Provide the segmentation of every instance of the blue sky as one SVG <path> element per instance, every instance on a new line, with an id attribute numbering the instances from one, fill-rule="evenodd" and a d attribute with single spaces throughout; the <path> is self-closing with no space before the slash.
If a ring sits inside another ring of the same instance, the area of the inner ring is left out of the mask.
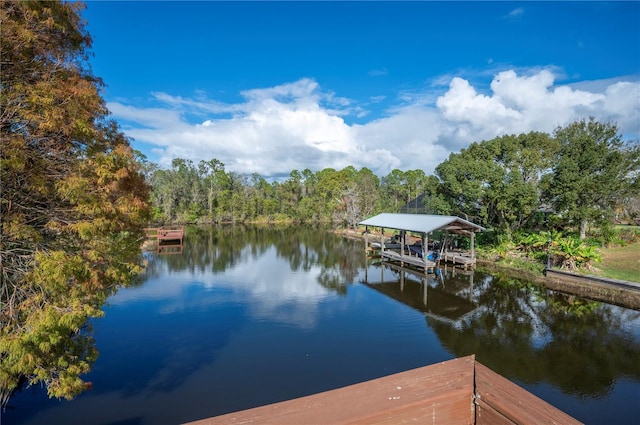
<path id="1" fill-rule="evenodd" d="M 105 81 L 107 106 L 137 149 L 162 166 L 169 166 L 174 157 L 222 161 L 228 171 L 276 178 L 288 175 L 293 170 L 354 167 L 368 167 L 381 177 L 396 169 L 422 169 L 429 175 L 439 163 L 473 142 L 532 131 L 553 132 L 554 128 L 588 116 L 615 122 L 625 139 L 637 140 L 640 135 L 640 2 L 250 2 L 88 1 L 83 16 L 94 41 L 91 62 L 94 74 Z"/>

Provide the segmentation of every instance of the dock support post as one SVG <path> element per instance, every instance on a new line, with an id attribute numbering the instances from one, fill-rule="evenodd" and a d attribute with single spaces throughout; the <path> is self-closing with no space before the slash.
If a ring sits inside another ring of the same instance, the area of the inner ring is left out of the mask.
<path id="1" fill-rule="evenodd" d="M 428 252 L 428 236 L 426 236 L 426 233 L 422 233 L 421 235 L 422 253 L 422 257 L 425 261 L 427 260 Z"/>
<path id="2" fill-rule="evenodd" d="M 406 243 L 406 232 L 403 230 L 402 229 L 400 238 L 401 248 L 400 253 L 401 251 L 401 265 L 404 266 L 404 260 L 403 262 L 404 255 L 404 251 Z"/>
<path id="3" fill-rule="evenodd" d="M 368 226 L 365 226 L 365 253 L 368 253 L 369 248 L 368 237 Z"/>
<path id="4" fill-rule="evenodd" d="M 471 258 L 475 259 L 475 243 L 474 245 L 475 239 L 475 232 L 473 231 L 472 230 L 470 235 L 471 243 Z"/>

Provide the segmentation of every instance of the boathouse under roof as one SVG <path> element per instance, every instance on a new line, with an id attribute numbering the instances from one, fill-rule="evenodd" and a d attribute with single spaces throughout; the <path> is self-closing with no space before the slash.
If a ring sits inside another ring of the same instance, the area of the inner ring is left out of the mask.
<path id="1" fill-rule="evenodd" d="M 480 231 L 485 231 L 485 228 L 456 216 L 417 214 L 382 213 L 358 223 L 361 225 L 407 231 L 419 233 L 429 233 L 435 230 L 444 230 L 454 234 L 468 235 Z"/>
<path id="2" fill-rule="evenodd" d="M 475 233 L 486 229 L 481 226 L 456 216 L 418 214 L 382 213 L 358 223 L 367 227 L 366 235 L 369 226 L 382 228 L 381 243 L 373 243 L 371 247 L 376 246 L 381 248 L 380 256 L 394 262 L 399 262 L 401 266 L 408 264 L 424 269 L 425 273 L 435 269 L 436 262 L 428 259 L 428 235 L 435 230 L 442 230 L 449 234 L 456 234 L 470 237 L 470 252 L 466 253 L 453 249 L 446 249 L 447 242 L 443 241 L 437 261 L 442 261 L 461 265 L 466 269 L 476 265 L 475 250 Z M 387 244 L 384 240 L 384 229 L 391 229 L 400 231 L 401 240 L 399 253 L 390 249 L 385 251 Z M 406 232 L 421 233 L 421 240 L 420 248 L 407 246 L 406 239 Z M 419 251 L 417 256 L 412 255 L 411 251 Z M 408 255 L 405 255 L 405 248 L 409 248 Z M 366 249 L 371 245 L 366 241 Z"/>

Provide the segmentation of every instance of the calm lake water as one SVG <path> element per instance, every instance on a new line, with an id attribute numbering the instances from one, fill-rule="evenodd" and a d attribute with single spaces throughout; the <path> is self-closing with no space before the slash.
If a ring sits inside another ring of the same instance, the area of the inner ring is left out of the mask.
<path id="1" fill-rule="evenodd" d="M 587 424 L 633 424 L 640 415 L 640 312 L 541 290 L 530 283 L 483 272 L 465 273 L 450 267 L 426 278 L 396 270 L 364 257 L 364 244 L 312 228 L 250 228 L 237 227 L 188 228 L 182 253 L 161 255 L 150 253 L 148 271 L 141 286 L 123 289 L 109 299 L 104 317 L 94 321 L 93 332 L 100 355 L 87 379 L 94 388 L 72 401 L 49 400 L 40 386 L 18 391 L 2 415 L 2 424 L 176 424 L 315 393 L 474 353 L 477 360 Z"/>

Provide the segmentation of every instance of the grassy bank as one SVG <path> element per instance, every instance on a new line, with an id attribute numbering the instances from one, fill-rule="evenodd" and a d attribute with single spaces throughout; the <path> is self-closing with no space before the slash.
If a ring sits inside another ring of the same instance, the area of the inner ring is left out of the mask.
<path id="1" fill-rule="evenodd" d="M 598 249 L 602 256 L 601 261 L 593 263 L 594 269 L 590 270 L 582 269 L 578 270 L 577 273 L 599 276 L 614 279 L 635 282 L 640 282 L 640 242 L 636 242 L 622 247 L 603 248 Z M 494 256 L 488 255 L 483 259 L 486 264 L 492 262 L 497 266 L 518 271 L 523 271 L 533 275 L 542 275 L 546 266 L 541 262 L 524 257 L 508 255 L 498 258 Z"/>
<path id="2" fill-rule="evenodd" d="M 602 261 L 595 266 L 599 269 L 595 274 L 610 278 L 636 282 L 640 282 L 640 241 L 623 247 L 607 248 L 601 249 L 602 257 Z"/>

